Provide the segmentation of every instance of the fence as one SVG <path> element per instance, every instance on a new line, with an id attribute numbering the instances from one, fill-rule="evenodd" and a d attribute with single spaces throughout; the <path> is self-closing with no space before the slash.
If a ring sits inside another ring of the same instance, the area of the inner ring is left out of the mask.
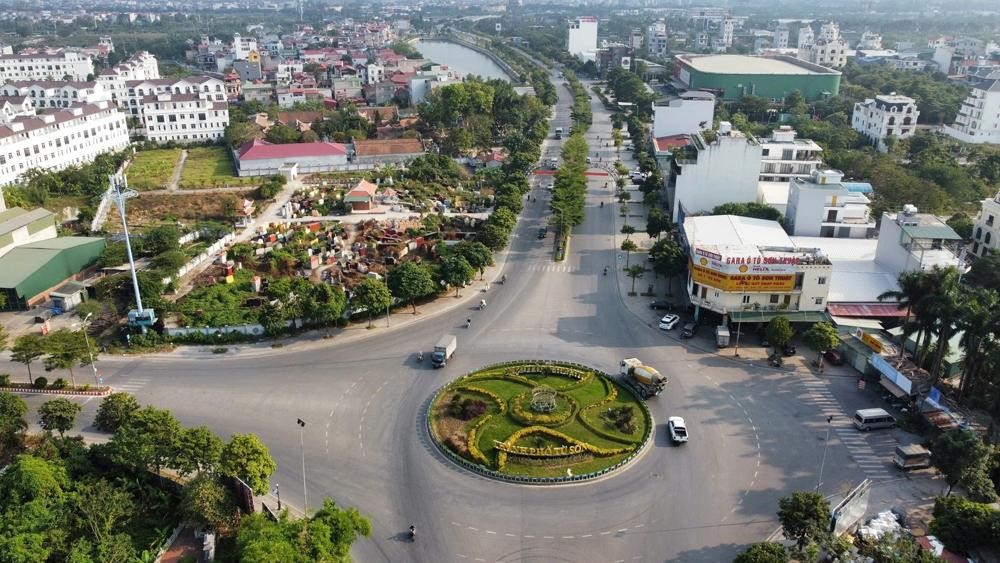
<path id="1" fill-rule="evenodd" d="M 262 325 L 258 324 L 246 324 L 242 325 L 229 325 L 222 327 L 169 327 L 165 328 L 165 332 L 169 337 L 180 336 L 184 336 L 198 333 L 206 335 L 239 333 L 248 336 L 260 337 L 264 335 L 264 329 Z"/>
<path id="2" fill-rule="evenodd" d="M 193 258 L 189 262 L 182 266 L 174 276 L 162 278 L 163 285 L 171 283 L 175 279 L 182 277 L 191 271 L 199 267 L 207 261 L 211 260 L 225 245 L 236 239 L 236 233 L 232 232 L 221 238 L 207 248 L 204 252 Z"/>
<path id="3" fill-rule="evenodd" d="M 467 460 L 457 455 L 437 440 L 433 428 L 430 413 L 426 416 L 427 429 L 432 441 L 440 452 L 448 459 L 459 466 L 489 478 L 514 483 L 536 485 L 561 484 L 591 480 L 610 474 L 626 466 L 647 449 L 654 435 L 654 423 L 650 412 L 641 397 L 627 386 L 621 386 L 635 398 L 648 422 L 645 434 L 639 447 L 627 457 L 613 466 L 591 473 L 562 477 L 525 477 L 498 472 Z M 428 409 L 433 408 L 440 396 L 451 384 L 476 374 L 481 371 L 509 366 L 521 366 L 530 361 L 511 361 L 488 365 L 468 373 L 440 388 L 431 398 Z M 594 372 L 600 376 L 612 380 L 612 376 L 591 367 L 575 363 L 555 360 L 530 360 L 533 365 L 567 366 Z"/>

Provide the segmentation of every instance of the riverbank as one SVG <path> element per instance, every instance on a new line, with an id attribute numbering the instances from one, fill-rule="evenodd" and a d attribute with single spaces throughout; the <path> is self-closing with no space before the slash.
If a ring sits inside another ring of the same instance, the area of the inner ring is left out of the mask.
<path id="1" fill-rule="evenodd" d="M 461 46 L 476 52 L 488 58 L 494 63 L 506 74 L 506 78 L 510 81 L 512 85 L 519 86 L 523 85 L 521 81 L 519 73 L 512 68 L 507 62 L 490 50 L 476 43 L 463 38 L 454 33 L 444 33 L 446 34 L 433 35 L 420 38 L 421 41 L 450 43 Z M 425 58 L 433 60 L 433 58 L 428 56 L 424 52 Z M 415 44 L 419 50 L 419 43 Z"/>

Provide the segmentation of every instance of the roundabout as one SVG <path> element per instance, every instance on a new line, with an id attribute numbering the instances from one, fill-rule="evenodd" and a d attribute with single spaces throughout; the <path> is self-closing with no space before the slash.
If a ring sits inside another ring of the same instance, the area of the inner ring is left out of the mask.
<path id="1" fill-rule="evenodd" d="M 587 366 L 565 362 L 524 360 L 491 365 L 469 373 L 441 388 L 431 400 L 427 415 L 428 431 L 438 449 L 453 462 L 490 478 L 528 484 L 550 484 L 594 479 L 623 468 L 643 451 L 653 435 L 653 419 L 642 401 L 606 374 Z"/>

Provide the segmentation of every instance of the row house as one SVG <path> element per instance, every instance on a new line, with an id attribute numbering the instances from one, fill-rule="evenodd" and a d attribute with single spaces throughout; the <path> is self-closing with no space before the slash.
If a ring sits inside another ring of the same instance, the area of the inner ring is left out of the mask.
<path id="1" fill-rule="evenodd" d="M 101 101 L 111 101 L 111 94 L 98 82 L 36 81 L 15 81 L 0 85 L 0 97 L 14 97 L 23 96 L 29 99 L 34 107 L 39 109 L 54 108 L 65 108 L 81 102 L 90 103 Z"/>
<path id="2" fill-rule="evenodd" d="M 141 118 L 146 137 L 153 142 L 197 142 L 221 139 L 229 122 L 228 103 L 224 100 L 214 100 L 196 93 L 186 94 L 160 93 L 144 97 L 139 105 Z"/>
<path id="3" fill-rule="evenodd" d="M 91 58 L 81 53 L 71 52 L 62 52 L 53 54 L 46 53 L 30 54 L 6 54 L 0 55 L 0 83 L 25 80 L 58 80 L 67 79 L 77 81 L 85 81 L 92 77 L 95 71 L 94 65 Z"/>

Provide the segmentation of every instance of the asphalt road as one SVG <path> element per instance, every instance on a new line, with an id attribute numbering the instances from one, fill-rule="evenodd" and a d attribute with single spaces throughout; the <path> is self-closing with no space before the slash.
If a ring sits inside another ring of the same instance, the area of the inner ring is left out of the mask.
<path id="1" fill-rule="evenodd" d="M 548 191 L 535 189 L 536 202 L 527 205 L 506 258 L 507 283 L 490 288 L 488 308 L 482 312 L 463 307 L 427 317 L 406 329 L 373 331 L 365 339 L 339 343 L 336 338 L 300 349 L 258 349 L 218 356 L 185 352 L 151 357 L 103 359 L 101 368 L 110 384 L 132 391 L 142 402 L 169 409 L 187 425 L 207 425 L 222 436 L 253 431 L 266 442 L 280 467 L 272 482 L 280 484 L 282 500 L 298 507 L 304 503 L 297 417 L 308 423 L 303 432 L 309 506 L 315 510 L 326 496 L 358 508 L 372 519 L 374 534 L 354 547 L 355 560 L 366 562 L 521 561 L 621 562 L 626 561 L 729 561 L 745 544 L 762 540 L 776 528 L 775 511 L 779 496 L 816 486 L 826 424 L 822 409 L 836 407 L 836 400 L 821 406 L 800 376 L 738 365 L 718 356 L 683 347 L 624 306 L 617 275 L 602 276 L 603 267 L 615 268 L 613 208 L 603 176 L 590 181 L 586 221 L 575 230 L 566 262 L 553 263 L 553 238 L 537 239 L 537 229 L 546 223 Z M 600 481 L 569 486 L 532 487 L 492 482 L 459 469 L 438 455 L 424 428 L 424 412 L 434 391 L 455 377 L 488 363 L 523 358 L 569 359 L 614 372 L 621 358 L 635 356 L 656 367 L 670 379 L 666 392 L 648 403 L 657 425 L 654 444 L 630 468 Z M 862 471 L 833 446 L 825 467 L 824 492 L 839 490 L 862 479 Z M 417 350 L 428 352 L 445 332 L 458 335 L 458 353 L 445 369 L 435 370 L 413 358 Z M 665 419 L 671 415 L 685 416 L 692 440 L 676 448 L 666 438 Z M 611 138 L 608 113 L 595 101 L 591 140 Z M 556 76 L 560 98 L 552 125 L 569 129 L 569 94 Z M 80 422 L 90 425 L 98 400 L 87 401 Z M 418 542 L 405 541 L 410 523 L 418 527 Z M 607 161 L 614 149 L 598 150 Z M 473 318 L 472 328 L 464 328 L 465 317 Z"/>

